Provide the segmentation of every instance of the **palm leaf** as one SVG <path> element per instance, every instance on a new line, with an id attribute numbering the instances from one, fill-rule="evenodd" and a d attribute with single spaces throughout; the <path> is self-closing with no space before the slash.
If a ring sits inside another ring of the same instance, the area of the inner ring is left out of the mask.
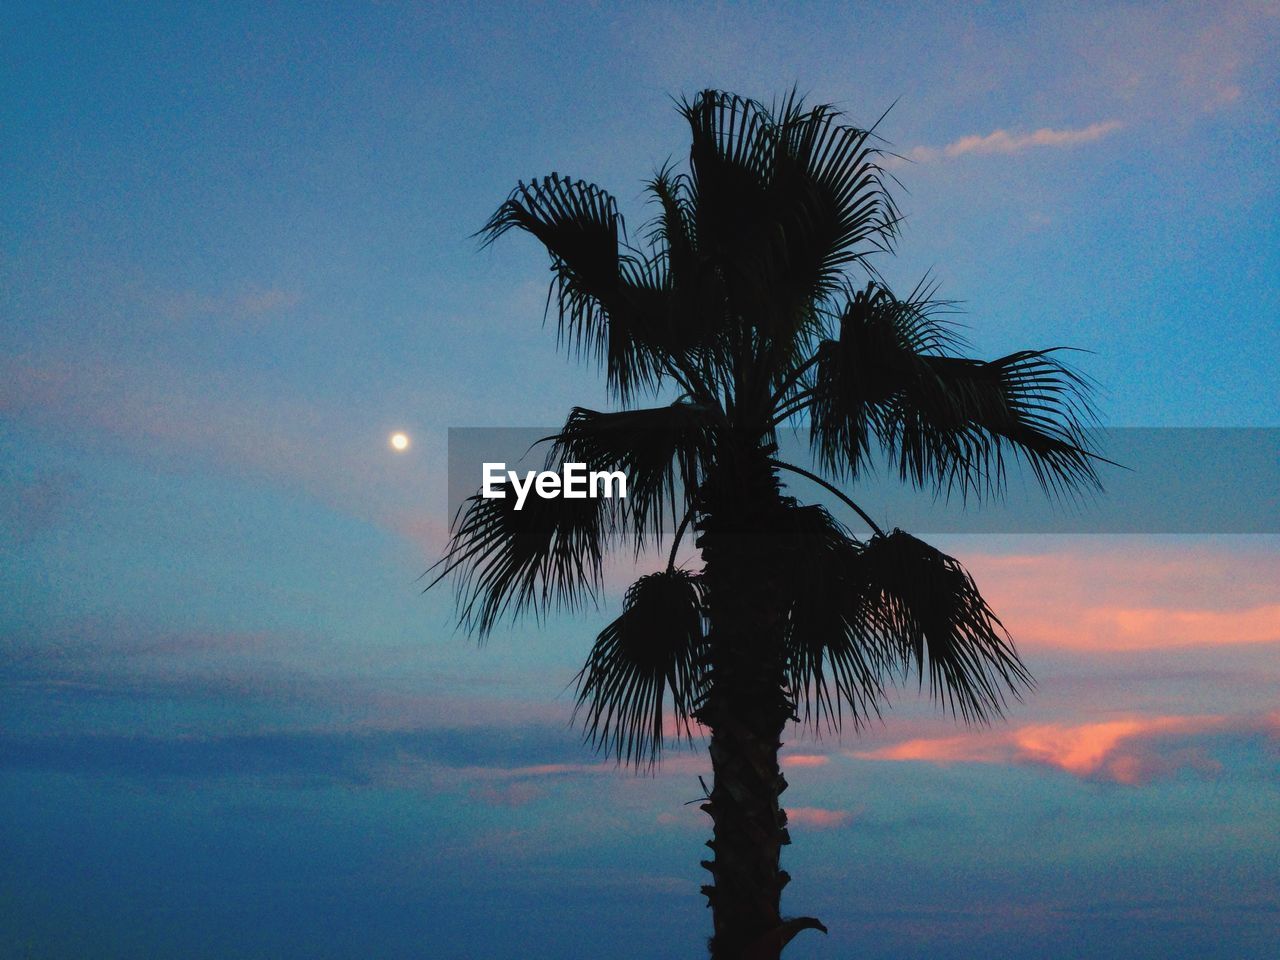
<path id="1" fill-rule="evenodd" d="M 987 362 L 952 356 L 944 352 L 963 343 L 936 315 L 948 304 L 930 299 L 927 288 L 902 301 L 882 287 L 872 284 L 850 295 L 838 319 L 838 337 L 819 344 L 807 404 L 811 417 L 811 443 L 824 467 L 835 474 L 854 475 L 869 461 L 874 443 L 882 445 L 905 481 L 968 493 L 999 493 L 1003 488 L 1008 458 L 1024 460 L 1045 490 L 1059 494 L 1099 485 L 1093 462 L 1100 458 L 1090 450 L 1085 425 L 1092 420 L 1087 381 L 1056 358 L 1056 350 L 1024 351 Z"/>
<path id="2" fill-rule="evenodd" d="M 680 401 L 665 407 L 605 413 L 575 407 L 562 431 L 551 439 L 555 442 L 548 456 L 548 466 L 556 468 L 563 462 L 585 463 L 588 470 L 622 471 L 628 478 L 628 495 L 619 505 L 619 522 L 634 533 L 638 551 L 645 536 L 661 536 L 669 524 L 678 523 L 690 507 L 690 499 L 705 474 L 705 458 L 710 447 L 714 426 L 719 420 L 718 411 L 704 404 Z"/>
<path id="3" fill-rule="evenodd" d="M 814 728 L 839 729 L 847 711 L 856 729 L 879 712 L 878 701 L 884 693 L 882 679 L 895 659 L 894 652 L 867 609 L 867 593 L 858 562 L 861 544 L 821 506 L 790 506 L 777 544 L 778 568 L 782 572 L 788 610 L 785 635 L 787 684 L 801 721 Z"/>
<path id="4" fill-rule="evenodd" d="M 695 208 L 691 191 L 691 180 L 687 175 L 674 172 L 671 165 L 667 164 L 658 170 L 646 186 L 654 203 L 659 207 L 659 214 L 649 225 L 648 242 L 665 257 L 667 269 L 677 287 L 692 286 L 693 275 L 697 268 L 697 242 L 695 222 Z"/>
<path id="5" fill-rule="evenodd" d="M 707 397 L 715 380 L 714 369 L 725 369 L 729 366 L 723 339 L 727 318 L 724 278 L 712 260 L 699 250 L 696 226 L 696 199 L 689 174 L 675 173 L 669 163 L 658 170 L 647 186 L 651 202 L 658 206 L 658 213 L 648 226 L 647 239 L 653 251 L 649 274 L 653 286 L 661 288 L 666 296 L 666 327 L 663 333 L 664 343 L 673 360 L 684 365 L 684 372 L 701 371 L 686 378 L 688 385 Z"/>
<path id="6" fill-rule="evenodd" d="M 1078 489 L 1101 488 L 1093 462 L 1102 458 L 1090 451 L 1085 424 L 1092 419 L 1085 378 L 1055 358 L 1058 349 L 1022 351 L 988 362 L 949 357 L 923 357 L 924 375 L 892 405 L 884 431 L 885 443 L 898 458 L 900 475 L 920 486 L 933 481 L 949 489 L 999 493 L 1004 484 L 1006 451 L 1029 466 L 1041 487 L 1051 493 L 1068 494 Z"/>
<path id="7" fill-rule="evenodd" d="M 898 215 L 885 188 L 871 132 L 841 123 L 841 114 L 829 105 L 807 109 L 794 94 L 772 111 L 755 101 L 716 91 L 706 91 L 680 107 L 691 127 L 691 188 L 698 249 L 715 259 L 721 273 L 729 279 L 731 308 L 777 340 L 785 340 L 808 320 L 810 304 L 838 290 L 844 269 L 873 251 L 890 246 Z"/>
<path id="8" fill-rule="evenodd" d="M 821 506 L 789 506 L 775 543 L 788 610 L 785 640 L 788 685 L 801 721 L 813 728 L 839 729 L 847 712 L 856 728 L 878 713 L 887 680 L 915 671 L 922 685 L 927 675 L 931 694 L 966 721 L 981 722 L 1002 712 L 1006 694 L 1016 695 L 1031 681 L 1002 625 L 959 562 L 898 529 L 860 543 Z"/>
<path id="9" fill-rule="evenodd" d="M 602 582 L 603 553 L 615 528 L 609 499 L 543 498 L 531 492 L 518 511 L 514 492 L 507 483 L 502 484 L 503 498 L 470 497 L 459 511 L 447 551 L 432 569 L 439 571 L 426 590 L 448 577 L 453 576 L 460 623 L 483 639 L 505 614 L 514 619 L 527 610 L 539 617 L 556 608 L 572 609 L 595 597 Z"/>
<path id="10" fill-rule="evenodd" d="M 669 693 L 678 732 L 691 733 L 691 717 L 702 693 L 705 671 L 704 590 L 700 577 L 682 570 L 669 570 L 642 577 L 627 590 L 622 614 L 600 633 L 577 679 L 578 698 L 575 713 L 581 710 L 588 740 L 599 749 L 613 753 L 619 761 L 636 765 L 657 763 L 664 739 L 664 707 Z"/>
<path id="11" fill-rule="evenodd" d="M 531 234 L 542 243 L 550 255 L 554 277 L 551 292 L 556 301 L 560 336 L 577 355 L 589 357 L 604 366 L 609 386 L 624 400 L 640 389 L 655 389 L 665 374 L 660 352 L 671 347 L 665 338 L 672 327 L 669 300 L 654 262 L 626 244 L 624 223 L 613 198 L 598 186 L 553 174 L 538 180 L 520 183 L 479 232 L 486 246 L 515 227 Z"/>
<path id="12" fill-rule="evenodd" d="M 860 594 L 858 601 L 869 628 L 879 633 L 895 654 L 903 672 L 915 670 L 922 686 L 927 673 L 931 695 L 967 722 L 983 722 L 1004 712 L 1007 693 L 1016 697 L 1033 683 L 1000 621 L 988 605 L 969 574 L 958 561 L 901 530 L 882 536 L 874 536 L 857 552 L 848 577 Z"/>

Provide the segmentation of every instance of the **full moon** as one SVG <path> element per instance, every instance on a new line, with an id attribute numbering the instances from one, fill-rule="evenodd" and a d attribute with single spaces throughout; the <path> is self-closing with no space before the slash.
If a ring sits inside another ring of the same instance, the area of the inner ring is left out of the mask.
<path id="1" fill-rule="evenodd" d="M 408 436 L 402 432 L 396 432 L 391 435 L 390 440 L 390 444 L 395 451 L 402 452 L 407 450 L 410 444 Z"/>

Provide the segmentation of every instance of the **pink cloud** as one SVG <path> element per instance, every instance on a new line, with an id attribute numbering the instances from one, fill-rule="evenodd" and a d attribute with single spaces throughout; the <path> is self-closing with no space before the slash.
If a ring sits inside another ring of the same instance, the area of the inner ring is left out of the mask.
<path id="1" fill-rule="evenodd" d="M 782 759 L 782 765 L 786 767 L 809 768 L 823 766 L 829 763 L 829 757 L 821 754 L 783 754 Z"/>
<path id="2" fill-rule="evenodd" d="M 501 784 L 485 783 L 474 786 L 470 791 L 470 797 L 491 806 L 516 807 L 525 806 L 545 796 L 545 790 L 536 784 L 525 781 L 519 781 L 511 783 Z"/>
<path id="3" fill-rule="evenodd" d="M 0 411 L 37 422 L 71 426 L 101 437 L 110 437 L 134 449 L 249 467 L 267 474 L 296 477 L 301 472 L 318 477 L 334 465 L 326 461 L 334 446 L 323 439 L 334 425 L 308 402 L 259 393 L 228 376 L 212 373 L 197 374 L 155 361 L 145 363 L 83 358 L 70 360 L 15 357 L 0 365 Z"/>
<path id="4" fill-rule="evenodd" d="M 795 807 L 786 809 L 788 824 L 815 829 L 834 829 L 847 826 L 854 820 L 854 814 L 850 811 L 836 810 L 814 807 Z"/>
<path id="5" fill-rule="evenodd" d="M 388 509 L 380 525 L 407 540 L 420 550 L 424 561 L 432 563 L 442 556 L 448 541 L 449 533 L 448 524 L 442 511 L 438 514 L 420 510 Z"/>
<path id="6" fill-rule="evenodd" d="M 1196 734 L 1223 727 L 1224 717 L 1158 717 L 1146 719 L 1123 720 L 1067 727 L 1052 724 L 1023 727 L 1013 733 L 1018 760 L 1056 767 L 1079 777 L 1095 776 L 1132 785 L 1149 781 L 1157 773 L 1172 772 L 1172 768 L 1160 763 L 1153 751 L 1141 749 L 1143 742 L 1158 737 L 1179 734 Z"/>
<path id="7" fill-rule="evenodd" d="M 1185 716 L 1130 717 L 1094 723 L 1074 724 L 1055 723 L 1026 725 L 1010 731 L 981 731 L 950 737 L 913 739 L 876 749 L 851 753 L 858 760 L 913 761 L 941 764 L 976 763 L 1048 766 L 1083 779 L 1101 780 L 1133 786 L 1142 785 L 1187 768 L 1206 773 L 1216 772 L 1220 765 L 1209 756 L 1202 741 L 1206 736 L 1227 733 L 1276 736 L 1280 729 L 1276 716 L 1248 718 L 1207 715 Z"/>
<path id="8" fill-rule="evenodd" d="M 704 833 L 710 822 L 705 812 L 696 804 L 688 804 L 674 810 L 665 810 L 657 814 L 654 819 L 655 823 L 664 827 L 673 828 Z"/>
<path id="9" fill-rule="evenodd" d="M 1083 651 L 1142 651 L 1176 647 L 1230 644 L 1256 644 L 1280 642 L 1280 604 L 1270 604 L 1244 610 L 1226 611 L 1129 607 L 1095 607 L 1082 609 L 1062 618 L 1050 616 L 1018 620 L 1019 639 L 1032 644 L 1041 644 Z"/>
<path id="10" fill-rule="evenodd" d="M 246 292 L 236 298 L 232 305 L 234 311 L 244 315 L 252 316 L 286 310 L 298 305 L 301 301 L 301 294 L 293 290 L 278 288 L 268 288 Z"/>
<path id="11" fill-rule="evenodd" d="M 917 161 L 926 162 L 942 158 L 952 158 L 968 154 L 1012 154 L 1039 147 L 1063 148 L 1096 141 L 1124 127 L 1118 119 L 1092 123 L 1082 128 L 1064 129 L 1042 128 L 1026 133 L 1012 133 L 1004 129 L 998 129 L 987 134 L 975 134 L 962 137 L 940 148 L 921 146 L 910 151 L 907 156 Z"/>
<path id="12" fill-rule="evenodd" d="M 74 474 L 59 472 L 46 472 L 32 478 L 7 478 L 0 472 L 0 487 L 4 492 L 0 499 L 0 536 L 10 538 L 19 545 L 26 545 L 46 531 L 55 527 L 71 513 L 71 508 L 79 496 L 79 480 Z"/>
<path id="13" fill-rule="evenodd" d="M 1203 112 L 1210 113 L 1238 102 L 1245 94 L 1243 83 L 1249 66 L 1260 56 L 1266 56 L 1265 41 L 1259 42 L 1267 33 L 1265 19 L 1280 16 L 1280 7 L 1273 2 L 1259 4 L 1245 3 L 1234 4 L 1202 26 L 1175 58 L 1174 67 L 1178 81 Z"/>
<path id="14" fill-rule="evenodd" d="M 872 750 L 852 752 L 852 756 L 858 759 L 902 761 L 922 761 L 941 764 L 964 762 L 996 763 L 1009 760 L 1010 755 L 1007 742 L 1002 738 L 995 740 L 975 735 L 959 735 L 951 737 L 910 739 L 893 745 Z"/>
<path id="15" fill-rule="evenodd" d="M 962 558 L 1021 648 L 1044 646 L 1084 652 L 1115 652 L 1280 642 L 1280 609 L 1274 585 L 1280 581 L 1280 555 L 1258 551 L 1236 552 L 1204 546 L 1164 547 L 1158 556 L 1133 545 L 1087 546 L 1037 555 L 970 555 Z"/>
<path id="16" fill-rule="evenodd" d="M 460 781 L 475 780 L 502 780 L 528 778 L 540 778 L 573 775 L 589 775 L 616 772 L 616 767 L 609 763 L 580 764 L 560 763 L 551 763 L 516 767 L 486 767 L 478 766 L 441 768 L 442 773 L 452 779 Z"/>
<path id="17" fill-rule="evenodd" d="M 972 135 L 961 138 L 947 145 L 943 152 L 950 157 L 966 154 L 1016 153 L 1034 147 L 1066 147 L 1095 141 L 1124 126 L 1118 121 L 1110 120 L 1091 124 L 1082 128 L 1057 130 L 1050 128 L 1042 128 L 1026 134 L 1012 134 L 1001 128 L 985 135 Z"/>

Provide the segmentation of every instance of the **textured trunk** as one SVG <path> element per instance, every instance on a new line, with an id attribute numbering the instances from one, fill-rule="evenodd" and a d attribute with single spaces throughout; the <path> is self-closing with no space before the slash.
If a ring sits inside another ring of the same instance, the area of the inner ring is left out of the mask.
<path id="1" fill-rule="evenodd" d="M 794 710 L 786 695 L 782 641 L 783 613 L 774 577 L 777 559 L 769 532 L 780 502 L 777 482 L 759 452 L 729 461 L 719 478 L 704 486 L 705 510 L 699 541 L 704 561 L 710 612 L 710 688 L 698 717 L 710 730 L 714 784 L 704 809 L 713 819 L 712 859 L 702 862 L 713 878 L 703 889 L 713 913 L 714 935 L 709 946 L 713 960 L 774 960 L 797 930 L 821 925 L 812 920 L 784 921 L 780 910 L 781 892 L 790 878 L 780 867 L 781 847 L 790 842 L 779 798 L 786 785 L 778 764 L 781 732 Z"/>
<path id="2" fill-rule="evenodd" d="M 769 734 L 734 718 L 726 718 L 714 725 L 710 749 L 715 780 L 709 801 L 704 806 L 714 823 L 713 859 L 702 863 L 712 874 L 713 882 L 703 888 L 713 912 L 714 935 L 710 945 L 714 960 L 773 959 L 780 955 L 784 926 L 780 910 L 781 892 L 789 877 L 780 868 L 780 848 L 789 841 L 779 797 L 785 785 L 777 763 L 779 727 Z"/>

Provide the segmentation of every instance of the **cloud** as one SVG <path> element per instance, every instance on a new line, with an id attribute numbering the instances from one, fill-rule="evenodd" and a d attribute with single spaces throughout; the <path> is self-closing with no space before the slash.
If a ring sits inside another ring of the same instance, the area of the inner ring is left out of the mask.
<path id="1" fill-rule="evenodd" d="M 594 775 L 616 771 L 616 765 L 609 763 L 572 763 L 556 762 L 513 767 L 495 766 L 469 766 L 448 768 L 448 777 L 464 780 L 499 780 L 560 777 L 574 775 Z"/>
<path id="2" fill-rule="evenodd" d="M 148 293 L 139 298 L 144 309 L 149 309 L 158 317 L 169 322 L 183 322 L 193 320 L 211 321 L 224 323 L 248 321 L 286 312 L 301 304 L 302 296 L 297 290 L 275 286 L 250 288 L 236 294 L 220 296 L 213 296 L 193 290 L 156 294 Z"/>
<path id="3" fill-rule="evenodd" d="M 253 732 L 204 734 L 166 732 L 155 734 L 100 732 L 16 734 L 9 731 L 0 736 L 0 769 L 41 769 L 76 774 L 111 774 L 144 780 L 167 779 L 195 782 L 236 778 L 272 781 L 392 786 L 434 792 L 464 790 L 487 802 L 514 805 L 532 800 L 545 784 L 559 779 L 619 775 L 615 764 L 575 762 L 570 758 L 582 748 L 556 727 L 514 731 L 494 726 L 482 729 L 427 728 L 406 730 L 304 728 L 292 729 L 263 728 Z"/>
<path id="4" fill-rule="evenodd" d="M 58 623 L 32 624 L 0 630 L 0 697 L 13 704 L 7 734 L 47 732 L 51 710 L 57 711 L 57 730 L 102 733 L 124 731 L 163 738 L 180 732 L 216 737 L 225 733 L 229 724 L 241 732 L 254 721 L 269 722 L 271 731 L 307 729 L 363 736 L 399 737 L 411 756 L 428 757 L 443 765 L 477 764 L 518 768 L 580 760 L 585 755 L 578 732 L 565 728 L 570 708 L 552 695 L 563 683 L 562 670 L 532 671 L 529 684 L 551 692 L 527 699 L 512 696 L 506 679 L 476 676 L 456 664 L 448 647 L 426 650 L 391 643 L 353 648 L 349 639 L 305 631 L 230 631 L 170 629 L 128 616 L 97 616 Z M 383 672 L 394 664 L 398 679 L 391 683 Z M 373 676 L 365 673 L 371 662 L 382 666 Z"/>
<path id="5" fill-rule="evenodd" d="M 516 807 L 525 806 L 547 795 L 545 790 L 537 784 L 526 781 L 518 781 L 504 784 L 483 783 L 473 786 L 470 791 L 470 797 L 491 806 Z"/>
<path id="6" fill-rule="evenodd" d="M 786 809 L 788 824 L 815 829 L 835 829 L 847 826 L 853 821 L 855 814 L 850 811 L 811 807 L 793 807 Z"/>
<path id="7" fill-rule="evenodd" d="M 1199 27 L 1173 58 L 1172 67 L 1179 83 L 1185 92 L 1203 112 L 1210 113 L 1237 103 L 1246 93 L 1244 86 L 1252 63 L 1262 56 L 1267 56 L 1266 34 L 1273 32 L 1280 6 L 1272 2 L 1255 3 L 1243 2 L 1229 5 Z"/>
<path id="8" fill-rule="evenodd" d="M 242 777 L 297 785 L 327 783 L 365 785 L 371 782 L 357 739 L 310 733 L 263 733 L 217 737 L 174 736 L 166 737 L 99 735 L 0 737 L 0 768 L 11 770 L 48 770 L 90 776 L 106 774 L 140 779 L 197 782 Z"/>
<path id="9" fill-rule="evenodd" d="M 1018 620 L 1018 638 L 1035 643 L 1082 651 L 1131 652 L 1179 647 L 1237 644 L 1262 644 L 1280 642 L 1280 605 L 1269 604 L 1243 610 L 1227 611 L 1116 606 L 1087 607 L 1062 619 L 1049 616 Z"/>
<path id="10" fill-rule="evenodd" d="M 333 422 L 309 402 L 214 372 L 197 373 L 158 361 L 111 360 L 86 356 L 42 359 L 18 356 L 6 358 L 0 368 L 0 413 L 40 425 L 71 426 L 94 435 L 116 438 L 138 452 L 164 453 L 249 468 L 270 475 L 297 476 L 301 468 L 309 468 L 308 477 L 333 469 L 338 446 L 332 442 L 323 445 L 324 457 L 316 453 L 325 437 L 333 433 Z"/>
<path id="11" fill-rule="evenodd" d="M 1276 603 L 1274 584 L 1280 579 L 1280 556 L 1268 551 L 1230 551 L 1203 545 L 1163 546 L 1158 556 L 1140 546 L 1083 545 L 1037 555 L 970 555 L 962 558 L 983 592 L 1022 648 L 1042 646 L 1089 653 L 1111 653 L 1280 642 L 1280 604 Z"/>
<path id="12" fill-rule="evenodd" d="M 788 767 L 807 768 L 823 766 L 829 763 L 829 757 L 821 754 L 784 754 L 782 758 L 783 766 Z"/>
<path id="13" fill-rule="evenodd" d="M 1041 128 L 1028 133 L 1013 133 L 1001 128 L 987 134 L 975 134 L 962 137 L 941 148 L 920 146 L 908 152 L 908 157 L 919 162 L 927 162 L 943 158 L 952 158 L 970 154 L 1012 154 L 1038 147 L 1063 148 L 1096 141 L 1123 127 L 1118 119 L 1094 123 L 1082 128 L 1068 129 Z"/>
<path id="14" fill-rule="evenodd" d="M 1033 147 L 1068 147 L 1097 140 L 1123 127 L 1119 121 L 1112 120 L 1092 124 L 1083 128 L 1058 130 L 1043 128 L 1027 134 L 1016 135 L 1000 129 L 986 135 L 971 135 L 955 141 L 944 148 L 944 153 L 950 157 L 971 153 L 983 154 L 998 153 L 1017 153 Z"/>
<path id="15" fill-rule="evenodd" d="M 1280 641 L 1280 604 L 1272 604 L 1244 610 L 1222 611 L 1191 609 L 1119 609 L 1099 611 L 1114 628 L 1110 633 L 1127 648 L 1136 643 L 1147 649 L 1157 642 L 1168 646 L 1207 643 L 1266 643 Z"/>
<path id="16" fill-rule="evenodd" d="M 1280 735 L 1280 718 L 1275 714 L 1263 717 L 1185 716 L 1129 717 L 1093 723 L 1075 724 L 1054 723 L 1025 725 L 1011 731 L 985 731 L 944 738 L 918 738 L 876 749 L 850 753 L 859 760 L 912 761 L 940 764 L 975 763 L 1041 766 L 1058 769 L 1081 779 L 1140 786 L 1189 768 L 1204 774 L 1216 773 L 1222 765 L 1209 754 L 1210 739 L 1228 735 L 1253 739 Z"/>

